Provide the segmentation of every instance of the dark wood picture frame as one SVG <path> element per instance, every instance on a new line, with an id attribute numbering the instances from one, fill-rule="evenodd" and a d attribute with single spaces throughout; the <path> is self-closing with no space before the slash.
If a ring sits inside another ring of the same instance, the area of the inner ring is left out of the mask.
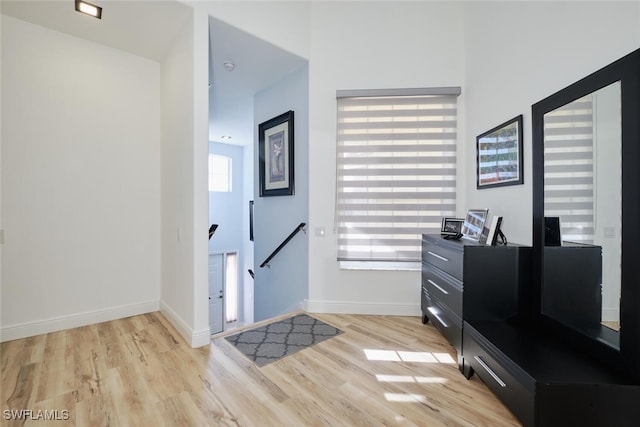
<path id="1" fill-rule="evenodd" d="M 477 189 L 523 184 L 524 180 L 523 165 L 523 116 L 519 115 L 476 137 Z"/>
<path id="2" fill-rule="evenodd" d="M 260 124 L 259 125 L 259 197 L 294 195 L 294 111 L 289 111 Z"/>

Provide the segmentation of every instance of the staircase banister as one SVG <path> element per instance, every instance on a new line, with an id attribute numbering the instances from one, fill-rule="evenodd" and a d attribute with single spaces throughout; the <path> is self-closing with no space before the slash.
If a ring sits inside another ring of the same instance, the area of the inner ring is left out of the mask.
<path id="1" fill-rule="evenodd" d="M 283 241 L 263 262 L 260 266 L 262 269 L 264 266 L 268 266 L 269 261 L 271 261 L 280 251 L 283 247 L 287 245 L 292 238 L 301 230 L 306 226 L 306 222 L 301 222 Z"/>

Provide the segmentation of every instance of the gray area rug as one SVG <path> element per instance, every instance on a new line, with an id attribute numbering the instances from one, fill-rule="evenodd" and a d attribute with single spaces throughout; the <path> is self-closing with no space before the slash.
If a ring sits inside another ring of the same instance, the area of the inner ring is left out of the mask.
<path id="1" fill-rule="evenodd" d="M 247 357 L 253 361 L 260 367 L 332 337 L 339 335 L 342 331 L 319 320 L 304 314 L 296 316 L 242 332 L 225 338 Z"/>

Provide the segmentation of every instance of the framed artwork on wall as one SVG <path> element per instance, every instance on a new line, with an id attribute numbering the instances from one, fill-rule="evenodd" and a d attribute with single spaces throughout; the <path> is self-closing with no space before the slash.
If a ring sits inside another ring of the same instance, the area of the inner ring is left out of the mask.
<path id="1" fill-rule="evenodd" d="M 294 111 L 288 111 L 259 125 L 259 197 L 294 195 Z"/>
<path id="2" fill-rule="evenodd" d="M 476 137 L 477 155 L 477 188 L 481 189 L 493 187 L 523 184 L 523 132 L 522 128 L 523 116 L 520 115 Z"/>

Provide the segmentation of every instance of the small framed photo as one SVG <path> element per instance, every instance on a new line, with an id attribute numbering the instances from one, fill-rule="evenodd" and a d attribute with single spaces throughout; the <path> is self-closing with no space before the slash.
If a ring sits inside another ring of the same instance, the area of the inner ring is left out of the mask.
<path id="1" fill-rule="evenodd" d="M 259 197 L 294 195 L 294 111 L 288 111 L 259 125 Z"/>
<path id="2" fill-rule="evenodd" d="M 504 236 L 501 230 L 501 226 L 503 218 L 502 216 L 493 216 L 491 224 L 489 230 L 488 236 L 486 240 L 486 245 L 493 246 L 497 244 L 498 237 L 501 236 L 504 243 Z"/>
<path id="3" fill-rule="evenodd" d="M 463 224 L 465 219 L 456 218 L 444 217 L 441 224 L 441 235 L 445 235 L 454 236 L 462 233 Z"/>
<path id="4" fill-rule="evenodd" d="M 493 187 L 523 184 L 523 116 L 520 115 L 476 137 L 477 153 L 477 189 L 483 189 Z"/>
<path id="5" fill-rule="evenodd" d="M 484 227 L 488 214 L 488 209 L 471 209 L 467 211 L 466 219 L 465 218 L 462 230 L 463 238 L 476 241 L 479 241 L 484 231 Z"/>

